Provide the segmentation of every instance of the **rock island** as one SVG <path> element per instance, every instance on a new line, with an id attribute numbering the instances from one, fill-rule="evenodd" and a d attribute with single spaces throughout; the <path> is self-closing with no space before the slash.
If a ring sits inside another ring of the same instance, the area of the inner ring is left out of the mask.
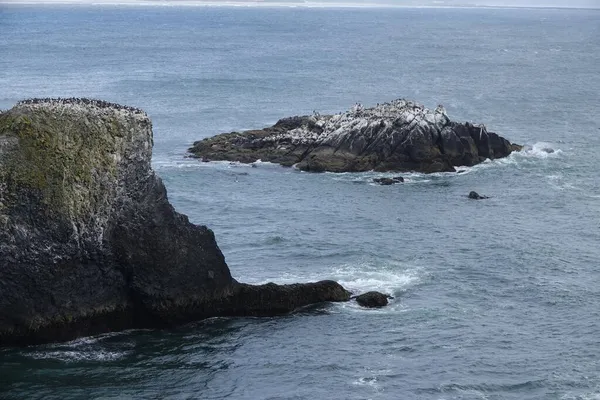
<path id="1" fill-rule="evenodd" d="M 226 133 L 195 142 L 189 152 L 204 161 L 234 161 L 250 163 L 260 160 L 296 167 L 301 170 L 318 172 L 413 171 L 428 173 L 454 171 L 456 166 L 472 166 L 485 160 L 505 157 L 521 147 L 487 130 L 485 126 L 451 121 L 442 105 L 430 110 L 414 102 L 401 99 L 364 109 L 359 103 L 347 112 L 333 115 L 321 115 L 315 112 L 312 116 L 298 116 L 281 119 L 275 125 L 260 130 Z"/>

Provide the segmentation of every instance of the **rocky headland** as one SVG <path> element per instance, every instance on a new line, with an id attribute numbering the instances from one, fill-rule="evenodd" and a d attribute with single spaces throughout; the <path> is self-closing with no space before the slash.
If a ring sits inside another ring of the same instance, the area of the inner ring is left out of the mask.
<path id="1" fill-rule="evenodd" d="M 21 102 L 11 109 L 0 113 L 0 345 L 19 345 L 72 339 L 79 336 L 132 328 L 164 327 L 214 316 L 260 316 L 285 314 L 305 305 L 327 301 L 347 301 L 351 294 L 334 281 L 288 285 L 269 284 L 256 286 L 239 283 L 232 277 L 211 229 L 190 223 L 187 217 L 176 212 L 169 202 L 164 185 L 151 169 L 152 125 L 146 113 L 138 109 L 95 100 L 77 99 L 34 99 Z"/>
<path id="2" fill-rule="evenodd" d="M 279 120 L 275 125 L 263 129 L 222 134 L 195 142 L 189 152 L 204 161 L 234 161 L 250 163 L 260 160 L 291 166 L 296 165 L 300 170 L 319 172 L 403 171 L 434 172 L 455 171 L 454 166 L 471 166 L 488 159 L 506 157 L 513 151 L 520 150 L 521 146 L 512 143 L 496 134 L 487 130 L 485 126 L 451 121 L 441 105 L 432 111 L 416 103 L 405 100 L 397 100 L 370 108 L 365 108 L 358 104 L 347 112 L 333 115 L 298 116 Z"/>

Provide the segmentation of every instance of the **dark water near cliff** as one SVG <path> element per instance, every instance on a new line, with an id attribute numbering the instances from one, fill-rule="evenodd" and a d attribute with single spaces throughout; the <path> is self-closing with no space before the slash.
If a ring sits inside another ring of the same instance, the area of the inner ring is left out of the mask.
<path id="1" fill-rule="evenodd" d="M 0 6 L 0 108 L 8 108 L 21 98 L 36 96 L 88 96 L 138 106 L 150 112 L 155 128 L 154 167 L 165 181 L 172 202 L 195 222 L 211 226 L 236 278 L 244 282 L 290 282 L 332 278 L 357 291 L 372 289 L 394 293 L 397 298 L 387 309 L 366 311 L 351 304 L 322 305 L 276 319 L 214 319 L 167 331 L 136 331 L 77 340 L 70 343 L 0 350 L 0 399 L 156 398 L 193 399 L 600 399 L 600 181 L 599 177 L 600 11 L 436 9 L 359 10 L 337 9 L 168 8 Z M 368 183 L 376 174 L 308 174 L 263 163 L 256 168 L 225 163 L 203 164 L 184 158 L 186 148 L 196 139 L 226 131 L 267 126 L 288 115 L 340 111 L 358 102 L 368 105 L 400 97 L 417 100 L 432 108 L 441 102 L 454 119 L 486 123 L 489 128 L 516 142 L 529 145 L 529 150 L 455 174 L 407 175 L 407 183 L 385 188 Z M 468 201 L 465 196 L 471 189 L 493 197 L 485 202 Z"/>

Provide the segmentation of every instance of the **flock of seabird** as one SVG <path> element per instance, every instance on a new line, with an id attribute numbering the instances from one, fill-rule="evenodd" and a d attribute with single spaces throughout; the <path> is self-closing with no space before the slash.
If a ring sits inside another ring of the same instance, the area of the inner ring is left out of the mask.
<path id="1" fill-rule="evenodd" d="M 25 105 L 48 104 L 48 103 L 58 105 L 91 105 L 100 108 L 109 108 L 119 110 L 123 110 L 132 112 L 146 114 L 142 110 L 134 107 L 122 105 L 101 100 L 82 98 L 34 98 L 23 100 L 18 102 L 17 105 Z"/>

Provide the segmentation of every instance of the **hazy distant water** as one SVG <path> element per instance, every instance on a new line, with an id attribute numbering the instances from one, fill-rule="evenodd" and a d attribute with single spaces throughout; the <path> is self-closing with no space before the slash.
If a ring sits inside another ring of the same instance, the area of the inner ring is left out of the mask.
<path id="1" fill-rule="evenodd" d="M 283 318 L 210 320 L 168 331 L 137 331 L 23 349 L 0 350 L 0 399 L 150 398 L 191 399 L 600 399 L 600 182 L 599 175 L 600 11 L 433 9 L 356 10 L 121 7 L 0 7 L 0 108 L 10 108 L 18 99 L 35 96 L 88 96 L 137 106 L 147 110 L 153 119 L 155 135 L 154 167 L 167 184 L 171 201 L 192 220 L 212 227 L 235 277 L 244 282 L 292 282 L 331 278 L 358 292 L 373 289 L 393 293 L 397 298 L 386 310 L 362 310 L 351 304 L 322 305 Z M 441 102 L 455 119 L 480 122 L 513 141 L 529 145 L 526 151 L 455 174 L 406 174 L 406 184 L 389 187 L 373 186 L 370 179 L 383 174 L 309 174 L 262 163 L 257 169 L 225 163 L 201 164 L 184 156 L 192 141 L 225 131 L 264 127 L 288 115 L 342 111 L 357 102 L 370 105 L 400 97 L 415 99 L 432 108 Z M 493 198 L 476 203 L 464 197 L 472 189 Z"/>

